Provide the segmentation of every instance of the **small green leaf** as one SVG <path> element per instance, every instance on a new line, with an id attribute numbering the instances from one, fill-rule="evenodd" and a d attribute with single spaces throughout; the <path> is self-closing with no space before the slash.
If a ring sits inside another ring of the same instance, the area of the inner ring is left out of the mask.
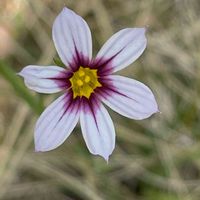
<path id="1" fill-rule="evenodd" d="M 53 58 L 53 60 L 56 65 L 61 67 L 65 67 L 65 64 L 58 58 Z"/>

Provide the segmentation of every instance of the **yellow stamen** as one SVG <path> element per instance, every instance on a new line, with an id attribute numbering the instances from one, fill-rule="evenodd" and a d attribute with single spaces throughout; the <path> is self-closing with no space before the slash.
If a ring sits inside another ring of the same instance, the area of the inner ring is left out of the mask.
<path id="1" fill-rule="evenodd" d="M 76 83 L 77 83 L 78 86 L 83 86 L 83 81 L 79 79 L 78 79 Z"/>
<path id="2" fill-rule="evenodd" d="M 84 76 L 85 74 L 86 73 L 82 70 L 79 70 L 78 73 L 80 77 Z"/>
<path id="3" fill-rule="evenodd" d="M 73 93 L 73 98 L 76 98 L 77 96 L 81 97 L 84 96 L 89 99 L 91 95 L 97 87 L 101 87 L 102 86 L 100 82 L 98 80 L 97 69 L 91 69 L 87 67 L 84 67 L 80 66 L 79 70 L 75 72 L 74 73 L 72 77 L 70 78 L 71 86 Z"/>
<path id="4" fill-rule="evenodd" d="M 91 81 L 89 80 L 91 80 L 89 76 L 85 76 L 84 82 L 85 81 L 87 83 Z"/>

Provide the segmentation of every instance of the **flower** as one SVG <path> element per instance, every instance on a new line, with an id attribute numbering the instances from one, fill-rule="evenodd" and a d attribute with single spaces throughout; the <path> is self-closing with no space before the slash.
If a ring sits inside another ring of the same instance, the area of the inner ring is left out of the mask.
<path id="1" fill-rule="evenodd" d="M 64 8 L 61 13 L 57 16 L 53 25 L 53 40 L 58 53 L 66 68 L 62 68 L 57 66 L 40 66 L 30 65 L 26 67 L 18 74 L 23 77 L 27 87 L 39 93 L 53 93 L 65 90 L 64 94 L 52 103 L 42 114 L 36 123 L 34 139 L 36 151 L 48 151 L 56 148 L 62 144 L 68 137 L 80 119 L 80 123 L 83 136 L 89 151 L 93 154 L 102 156 L 107 161 L 115 146 L 115 131 L 113 123 L 109 115 L 102 102 L 120 114 L 131 119 L 141 120 L 149 117 L 154 113 L 158 112 L 158 107 L 153 94 L 149 88 L 143 84 L 135 80 L 117 75 L 111 74 L 124 68 L 136 60 L 143 52 L 146 47 L 147 41 L 145 35 L 145 28 L 127 28 L 120 31 L 113 35 L 103 46 L 100 50 L 95 59 L 92 59 L 92 42 L 90 29 L 84 19 L 68 8 Z"/>

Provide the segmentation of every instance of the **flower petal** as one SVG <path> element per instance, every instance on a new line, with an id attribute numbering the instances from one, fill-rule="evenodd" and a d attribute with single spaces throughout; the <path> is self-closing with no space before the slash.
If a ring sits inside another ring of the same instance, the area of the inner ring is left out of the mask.
<path id="1" fill-rule="evenodd" d="M 43 66 L 38 66 L 30 65 L 26 67 L 18 74 L 24 78 L 25 83 L 27 87 L 37 92 L 42 93 L 53 93 L 58 92 L 64 89 L 65 86 L 66 88 L 67 83 L 58 79 L 61 78 L 65 77 L 66 69 L 60 68 L 62 67 L 52 66 L 47 66 L 49 67 Z"/>
<path id="2" fill-rule="evenodd" d="M 91 33 L 89 28 L 87 24 L 82 17 L 81 17 L 71 10 L 67 8 L 64 8 L 61 13 L 57 16 L 53 25 L 53 38 L 55 46 L 59 55 L 63 62 L 66 66 L 70 67 L 70 65 L 73 61 L 78 51 L 79 55 L 83 56 L 90 59 L 92 58 L 92 42 Z"/>
<path id="3" fill-rule="evenodd" d="M 140 82 L 132 79 L 116 75 L 112 75 L 106 80 L 104 80 L 108 86 L 108 88 L 110 84 L 110 89 L 103 91 L 105 92 L 100 94 L 104 97 L 102 100 L 103 102 L 115 111 L 124 116 L 130 118 L 138 120 L 144 119 L 149 117 L 153 114 L 157 112 L 158 112 L 158 106 L 156 102 L 155 98 L 151 90 L 146 86 Z"/>
<path id="4" fill-rule="evenodd" d="M 78 105 L 77 103 L 71 102 L 71 98 L 69 94 L 64 94 L 55 101 L 48 107 L 46 109 L 42 114 L 36 123 L 34 139 L 35 139 L 35 147 L 36 151 L 48 151 L 56 148 L 64 142 L 70 134 L 74 128 L 78 121 L 79 117 Z"/>
<path id="5" fill-rule="evenodd" d="M 101 58 L 109 60 L 110 58 L 112 61 L 112 71 L 115 72 L 120 70 L 124 68 L 133 62 L 142 54 L 146 47 L 147 41 L 145 35 L 146 28 L 128 28 L 120 31 L 113 35 L 103 46 L 97 55 L 97 60 L 101 59 Z"/>
<path id="6" fill-rule="evenodd" d="M 90 152 L 93 154 L 102 156 L 107 162 L 109 157 L 109 156 L 112 152 L 115 146 L 115 132 L 113 123 L 107 111 L 102 104 L 100 104 L 94 101 L 95 102 L 89 103 L 83 102 L 80 117 L 80 122 L 83 136 L 87 146 Z"/>

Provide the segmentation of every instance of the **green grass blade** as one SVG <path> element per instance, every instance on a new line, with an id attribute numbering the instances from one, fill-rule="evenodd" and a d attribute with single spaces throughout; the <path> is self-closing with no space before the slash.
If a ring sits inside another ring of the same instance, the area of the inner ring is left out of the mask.
<path id="1" fill-rule="evenodd" d="M 29 91 L 24 85 L 23 81 L 17 76 L 15 72 L 9 65 L 9 64 L 3 61 L 0 61 L 0 75 L 2 75 L 10 84 L 13 88 L 17 95 L 21 97 L 34 111 L 36 114 L 40 114 L 44 108 L 42 103 L 40 99 L 37 97 L 32 95 Z"/>

